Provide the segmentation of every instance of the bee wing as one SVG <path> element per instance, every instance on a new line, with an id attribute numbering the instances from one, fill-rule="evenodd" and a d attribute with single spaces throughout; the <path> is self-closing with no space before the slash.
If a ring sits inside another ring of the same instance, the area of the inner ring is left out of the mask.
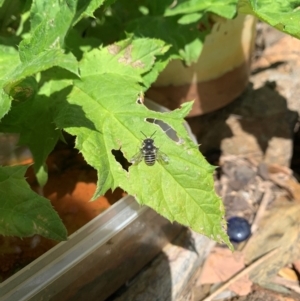
<path id="1" fill-rule="evenodd" d="M 162 164 L 168 164 L 169 162 L 169 157 L 164 153 L 159 150 L 158 149 L 157 156 L 157 161 Z"/>
<path id="2" fill-rule="evenodd" d="M 134 155 L 130 160 L 130 164 L 131 163 L 134 165 L 136 165 L 142 161 L 143 157 L 143 155 L 141 151 L 140 151 Z"/>

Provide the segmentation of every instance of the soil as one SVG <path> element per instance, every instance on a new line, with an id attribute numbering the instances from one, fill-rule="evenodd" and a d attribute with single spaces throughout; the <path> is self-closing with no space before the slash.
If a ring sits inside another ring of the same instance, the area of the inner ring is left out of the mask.
<path id="1" fill-rule="evenodd" d="M 95 170 L 86 163 L 81 155 L 73 147 L 72 139 L 68 139 L 71 143 L 65 144 L 59 142 L 55 149 L 50 155 L 47 161 L 49 175 L 49 179 L 43 190 L 43 195 L 50 200 L 52 205 L 59 215 L 67 229 L 69 236 L 90 221 L 124 196 L 123 190 L 117 189 L 113 192 L 109 191 L 105 196 L 99 198 L 93 202 L 90 201 L 96 188 L 97 175 Z M 49 250 L 59 242 L 42 237 L 38 235 L 31 237 L 21 239 L 16 237 L 6 237 L 0 236 L 0 280 L 3 281 L 22 268 Z M 39 188 L 31 166 L 29 168 L 26 175 L 28 182 L 34 191 L 39 192 Z M 26 164 L 32 163 L 27 159 L 21 163 Z"/>

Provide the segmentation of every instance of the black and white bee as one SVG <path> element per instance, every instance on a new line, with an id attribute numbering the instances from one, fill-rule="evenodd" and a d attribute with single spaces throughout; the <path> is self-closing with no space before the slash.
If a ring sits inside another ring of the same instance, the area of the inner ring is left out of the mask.
<path id="1" fill-rule="evenodd" d="M 156 161 L 160 162 L 162 164 L 167 164 L 169 163 L 169 159 L 167 155 L 160 151 L 159 148 L 154 145 L 154 139 L 152 139 L 152 138 L 156 132 L 155 132 L 149 137 L 147 137 L 142 131 L 141 133 L 147 138 L 143 140 L 142 145 L 138 153 L 133 156 L 130 160 L 130 161 L 133 165 L 137 165 L 138 164 L 144 159 L 146 165 L 150 166 L 154 165 Z"/>

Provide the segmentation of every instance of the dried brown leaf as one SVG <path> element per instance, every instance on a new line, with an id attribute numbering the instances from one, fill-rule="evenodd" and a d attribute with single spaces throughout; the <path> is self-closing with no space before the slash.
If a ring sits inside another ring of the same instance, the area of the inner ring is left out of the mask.
<path id="1" fill-rule="evenodd" d="M 215 247 L 207 259 L 204 266 L 199 282 L 200 285 L 204 284 L 208 284 L 224 282 L 230 279 L 231 277 L 244 268 L 244 257 L 242 253 L 238 252 L 233 253 L 228 249 L 223 248 Z M 249 280 L 248 275 L 246 275 L 230 285 L 229 289 L 233 291 L 239 295 L 247 295 L 251 290 L 252 282 Z"/>

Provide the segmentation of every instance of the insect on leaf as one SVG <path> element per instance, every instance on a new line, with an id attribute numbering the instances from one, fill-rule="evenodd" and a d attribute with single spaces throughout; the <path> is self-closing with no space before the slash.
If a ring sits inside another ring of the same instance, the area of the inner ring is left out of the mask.
<path id="1" fill-rule="evenodd" d="M 199 151 L 197 146 L 190 138 L 183 124 L 183 119 L 188 113 L 191 108 L 191 103 L 184 104 L 181 108 L 171 112 L 162 113 L 149 110 L 145 105 L 137 103 L 136 99 L 142 89 L 139 83 L 143 81 L 142 75 L 150 71 L 154 63 L 154 56 L 158 56 L 163 53 L 164 43 L 158 40 L 148 39 L 137 39 L 132 41 L 128 40 L 100 49 L 95 49 L 85 55 L 80 65 L 81 79 L 75 80 L 73 89 L 67 98 L 67 105 L 60 108 L 60 113 L 56 119 L 56 124 L 71 134 L 76 136 L 76 146 L 84 156 L 87 162 L 98 171 L 98 186 L 94 198 L 104 193 L 109 189 L 120 187 L 130 194 L 135 196 L 139 203 L 147 205 L 170 220 L 181 223 L 220 242 L 225 242 L 230 245 L 225 230 L 225 223 L 223 219 L 224 211 L 220 198 L 215 194 L 212 174 L 215 168 L 208 164 Z M 149 137 L 156 132 L 153 138 L 155 145 L 162 154 L 152 167 L 147 165 L 140 151 L 141 146 L 145 138 L 141 132 Z M 112 151 L 120 149 L 129 162 L 132 157 L 135 164 L 130 167 L 128 171 L 116 160 Z M 150 119 L 155 120 L 161 120 L 176 132 L 177 140 L 171 140 L 158 124 L 146 121 Z M 168 158 L 170 164 L 160 164 Z"/>

